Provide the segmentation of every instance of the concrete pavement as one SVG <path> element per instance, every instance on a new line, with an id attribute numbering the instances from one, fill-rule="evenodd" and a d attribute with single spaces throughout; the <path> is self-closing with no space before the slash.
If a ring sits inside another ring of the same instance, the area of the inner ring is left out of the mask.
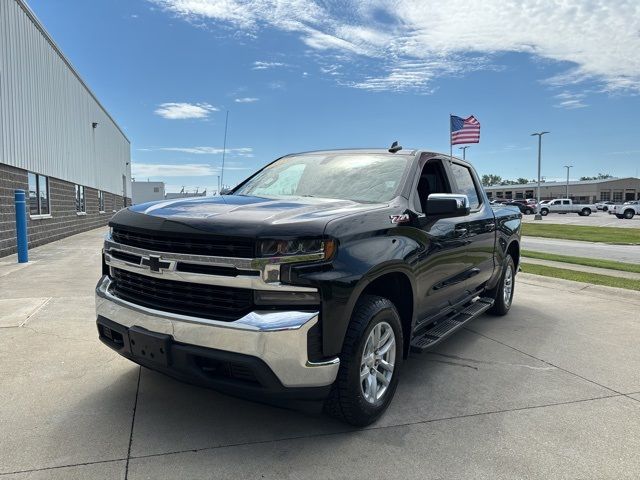
<path id="1" fill-rule="evenodd" d="M 96 338 L 92 291 L 99 272 L 100 231 L 90 231 L 31 251 L 33 263 L 16 269 L 3 258 L 0 270 L 0 324 L 0 479 L 290 478 L 473 478 L 502 479 L 525 478 L 636 478 L 640 468 L 640 328 L 640 294 L 520 274 L 513 309 L 507 317 L 482 316 L 431 353 L 412 356 L 405 365 L 397 395 L 390 409 L 377 424 L 360 431 L 325 417 L 240 400 L 174 380 L 132 364 L 103 346 Z"/>
<path id="2" fill-rule="evenodd" d="M 601 259 L 617 261 L 629 263 L 640 263 L 640 246 L 636 245 L 614 245 L 603 243 L 578 241 L 527 236 L 522 238 L 522 248 L 535 251 L 563 255 Z M 640 230 L 638 236 L 640 240 Z"/>

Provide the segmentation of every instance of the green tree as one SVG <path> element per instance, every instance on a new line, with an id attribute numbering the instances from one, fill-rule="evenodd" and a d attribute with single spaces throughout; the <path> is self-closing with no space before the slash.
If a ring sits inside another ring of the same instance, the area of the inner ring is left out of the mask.
<path id="1" fill-rule="evenodd" d="M 501 184 L 502 180 L 500 176 L 492 174 L 484 174 L 481 179 L 483 186 L 491 186 Z"/>
<path id="2" fill-rule="evenodd" d="M 581 182 L 582 181 L 595 180 L 602 180 L 611 178 L 615 178 L 613 176 L 607 173 L 598 173 L 598 175 L 596 176 L 591 177 L 587 176 L 580 177 Z"/>

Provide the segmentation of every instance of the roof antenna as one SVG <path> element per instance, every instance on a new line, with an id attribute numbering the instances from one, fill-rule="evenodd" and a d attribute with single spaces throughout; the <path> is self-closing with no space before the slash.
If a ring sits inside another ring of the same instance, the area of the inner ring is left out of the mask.
<path id="1" fill-rule="evenodd" d="M 391 146 L 388 150 L 391 153 L 396 153 L 401 150 L 402 150 L 403 147 L 399 145 L 398 146 L 398 141 L 394 141 Z"/>

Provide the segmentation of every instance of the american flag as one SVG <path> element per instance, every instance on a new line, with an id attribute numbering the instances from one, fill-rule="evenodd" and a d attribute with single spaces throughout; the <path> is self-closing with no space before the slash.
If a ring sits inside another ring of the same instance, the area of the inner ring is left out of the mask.
<path id="1" fill-rule="evenodd" d="M 450 119 L 451 139 L 451 145 L 474 143 L 479 143 L 480 133 L 480 122 L 473 116 L 469 116 L 468 118 L 464 119 L 460 117 L 451 115 Z"/>

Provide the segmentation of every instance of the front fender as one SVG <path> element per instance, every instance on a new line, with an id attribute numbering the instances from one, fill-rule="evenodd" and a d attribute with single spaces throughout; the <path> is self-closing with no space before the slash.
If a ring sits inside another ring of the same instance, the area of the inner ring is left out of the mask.
<path id="1" fill-rule="evenodd" d="M 292 284 L 312 286 L 320 290 L 321 302 L 321 316 L 323 347 L 323 355 L 328 356 L 336 355 L 341 352 L 345 334 L 356 303 L 362 293 L 372 282 L 389 273 L 404 273 L 411 283 L 415 311 L 416 289 L 413 280 L 414 276 L 413 271 L 406 259 L 418 246 L 414 240 L 391 233 L 387 235 L 356 239 L 340 245 L 336 256 L 331 263 L 326 264 L 295 266 L 291 267 L 290 280 Z"/>

